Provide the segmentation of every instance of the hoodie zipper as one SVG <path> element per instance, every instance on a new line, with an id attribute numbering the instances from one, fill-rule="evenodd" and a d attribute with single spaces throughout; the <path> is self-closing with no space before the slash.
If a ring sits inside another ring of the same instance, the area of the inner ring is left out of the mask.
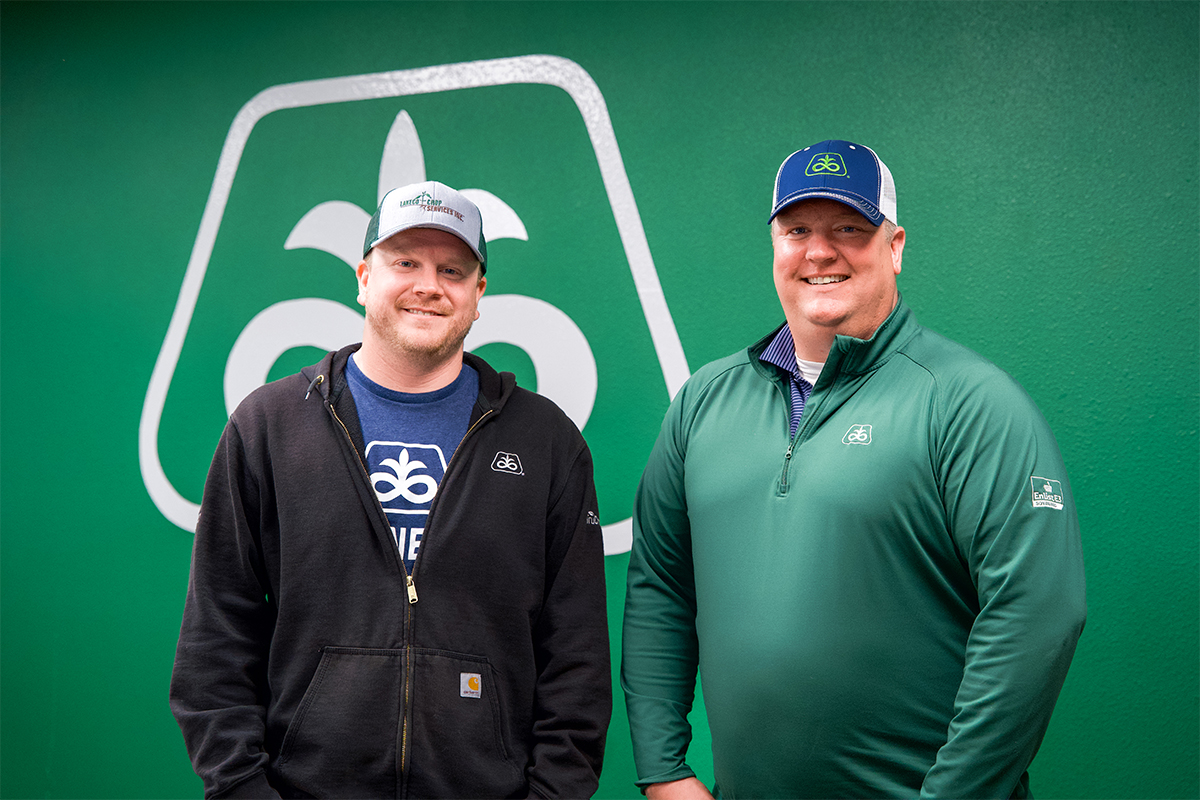
<path id="1" fill-rule="evenodd" d="M 401 759 L 401 796 L 407 796 L 407 778 L 408 732 L 411 709 L 412 678 L 414 669 L 413 658 L 413 646 L 412 605 L 418 601 L 415 584 L 415 572 L 421 556 L 420 551 L 413 565 L 413 573 L 410 574 L 405 570 L 410 605 L 406 630 L 406 671 L 404 709 L 402 726 Z M 434 502 L 426 519 L 426 537 L 432 528 L 431 523 L 436 504 L 447 479 L 450 475 L 463 444 L 471 434 L 494 411 L 490 409 L 471 425 L 451 457 Z"/>
<path id="2" fill-rule="evenodd" d="M 412 685 L 412 673 L 414 669 L 412 647 L 412 621 L 413 613 L 412 606 L 418 602 L 415 583 L 401 556 L 398 563 L 405 577 L 406 587 L 409 604 L 405 616 L 405 646 L 404 651 L 405 675 L 401 729 L 400 778 L 402 784 L 407 781 L 408 736 Z M 343 431 L 347 441 L 370 485 L 369 471 L 361 457 L 346 426 L 334 409 L 332 403 L 326 403 L 332 417 Z"/>
<path id="3" fill-rule="evenodd" d="M 405 788 L 407 781 L 408 733 L 411 708 L 412 678 L 414 668 L 413 659 L 413 606 L 419 601 L 414 578 L 416 567 L 416 561 L 411 575 L 401 557 L 399 563 L 404 574 L 409 605 L 406 613 L 405 626 L 405 678 L 401 732 L 401 757 L 400 762 L 401 796 L 406 795 Z M 370 485 L 369 472 L 359 453 L 346 426 L 334 409 L 332 403 L 326 403 L 331 415 L 342 430 Z M 446 472 L 443 476 L 443 482 L 449 474 L 462 445 L 477 428 L 490 416 L 494 413 L 494 409 L 487 409 L 468 429 L 451 459 Z M 432 518 L 432 505 L 426 523 L 426 531 L 430 529 L 429 523 Z M 319 385 L 321 376 L 308 388 L 310 393 L 314 385 Z"/>

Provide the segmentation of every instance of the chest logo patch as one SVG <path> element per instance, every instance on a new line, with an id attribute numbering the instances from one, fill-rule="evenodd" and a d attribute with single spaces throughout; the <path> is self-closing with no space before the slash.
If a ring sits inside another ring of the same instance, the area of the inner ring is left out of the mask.
<path id="1" fill-rule="evenodd" d="M 1032 505 L 1036 508 L 1042 507 L 1062 510 L 1064 497 L 1060 481 L 1035 476 L 1031 478 L 1032 498 Z"/>
<path id="2" fill-rule="evenodd" d="M 518 455 L 514 453 L 498 452 L 495 457 L 491 465 L 491 469 L 495 471 L 518 475 L 524 474 L 522 465 Z"/>
<path id="3" fill-rule="evenodd" d="M 871 442 L 872 425 L 868 424 L 857 424 L 851 426 L 842 439 L 842 444 L 853 445 L 869 445 Z"/>

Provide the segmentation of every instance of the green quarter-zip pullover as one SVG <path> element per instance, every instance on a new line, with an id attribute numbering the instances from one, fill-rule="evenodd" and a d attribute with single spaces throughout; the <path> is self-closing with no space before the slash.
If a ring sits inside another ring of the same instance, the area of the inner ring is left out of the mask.
<path id="1" fill-rule="evenodd" d="M 838 336 L 793 437 L 789 435 L 788 375 L 757 358 L 771 338 L 700 369 L 674 398 L 638 489 L 624 624 L 622 681 L 627 701 L 640 786 L 688 777 L 689 712 L 698 668 L 712 735 L 716 790 L 721 797 L 1024 797 L 1029 793 L 1026 771 L 1045 731 L 1085 619 L 1084 575 L 1076 510 L 1059 450 L 1044 418 L 1018 383 L 988 360 L 920 326 L 902 301 L 869 341 Z"/>

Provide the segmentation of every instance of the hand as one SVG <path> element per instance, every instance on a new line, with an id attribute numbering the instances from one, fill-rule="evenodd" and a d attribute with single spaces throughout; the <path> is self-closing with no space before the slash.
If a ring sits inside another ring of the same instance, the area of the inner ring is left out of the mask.
<path id="1" fill-rule="evenodd" d="M 649 800 L 713 800 L 713 796 L 699 779 L 692 777 L 663 783 L 652 784 L 645 790 L 645 797 Z"/>

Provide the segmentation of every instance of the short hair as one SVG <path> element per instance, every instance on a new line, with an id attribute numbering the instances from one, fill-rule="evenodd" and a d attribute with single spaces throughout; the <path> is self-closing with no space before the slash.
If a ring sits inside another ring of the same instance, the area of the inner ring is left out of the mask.
<path id="1" fill-rule="evenodd" d="M 898 225 L 889 219 L 885 218 L 880 226 L 883 230 L 886 241 L 890 244 L 894 237 L 898 229 Z"/>

